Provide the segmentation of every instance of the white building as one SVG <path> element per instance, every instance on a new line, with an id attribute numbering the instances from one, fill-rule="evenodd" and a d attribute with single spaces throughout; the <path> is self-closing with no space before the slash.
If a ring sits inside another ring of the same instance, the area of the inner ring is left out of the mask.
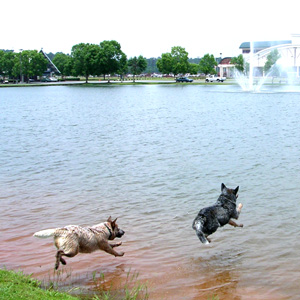
<path id="1" fill-rule="evenodd" d="M 274 50 L 277 49 L 280 55 L 280 63 L 284 66 L 288 73 L 294 77 L 299 78 L 300 76 L 300 34 L 293 34 L 291 40 L 271 41 L 263 41 L 253 42 L 250 46 L 250 42 L 244 42 L 238 47 L 242 50 L 242 54 L 246 62 L 250 63 L 250 57 L 251 47 L 252 46 L 253 50 L 253 54 L 252 63 L 255 70 L 256 76 L 265 76 L 263 69 L 267 60 L 267 56 Z M 230 63 L 230 58 L 227 57 L 221 60 L 218 65 L 217 71 L 220 76 L 231 77 L 233 76 L 234 65 Z"/>
<path id="2" fill-rule="evenodd" d="M 278 62 L 280 64 L 286 69 L 288 73 L 293 74 L 293 76 L 299 78 L 300 76 L 300 34 L 293 34 L 291 40 L 275 41 L 270 41 L 252 42 L 253 56 L 252 60 L 253 66 L 262 76 L 263 74 L 263 68 L 267 60 L 267 56 L 274 50 L 277 49 L 280 55 L 280 58 Z M 250 57 L 251 47 L 250 42 L 245 42 L 241 44 L 240 48 L 246 62 L 250 62 Z"/>

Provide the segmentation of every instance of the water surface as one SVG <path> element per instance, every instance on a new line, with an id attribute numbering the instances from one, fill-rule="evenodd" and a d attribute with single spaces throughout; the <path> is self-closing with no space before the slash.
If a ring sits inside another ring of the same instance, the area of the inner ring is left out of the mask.
<path id="1" fill-rule="evenodd" d="M 139 272 L 139 279 L 147 284 L 151 299 L 206 299 L 216 293 L 222 299 L 298 299 L 300 266 L 299 258 L 300 236 L 297 222 L 300 216 L 299 200 L 300 188 L 300 139 L 299 122 L 300 108 L 299 93 L 282 92 L 269 89 L 260 93 L 244 93 L 236 86 L 161 86 L 137 86 L 83 87 L 44 87 L 8 88 L 0 90 L 0 196 L 2 216 L 0 220 L 1 235 L 0 266 L 25 272 L 45 281 L 58 277 L 53 271 L 55 250 L 52 240 L 41 240 L 31 237 L 35 231 L 72 224 L 91 225 L 104 221 L 110 216 L 117 217 L 119 226 L 126 231 L 120 250 L 125 251 L 125 257 L 115 258 L 103 252 L 80 254 L 70 260 L 58 280 L 61 285 L 82 285 L 89 288 L 93 287 L 93 274 L 104 274 L 107 285 L 125 279 L 129 270 Z M 211 236 L 212 242 L 209 246 L 202 245 L 191 228 L 192 222 L 200 208 L 214 203 L 219 195 L 222 181 L 229 187 L 240 186 L 239 199 L 244 205 L 239 221 L 244 224 L 244 228 L 223 227 Z"/>

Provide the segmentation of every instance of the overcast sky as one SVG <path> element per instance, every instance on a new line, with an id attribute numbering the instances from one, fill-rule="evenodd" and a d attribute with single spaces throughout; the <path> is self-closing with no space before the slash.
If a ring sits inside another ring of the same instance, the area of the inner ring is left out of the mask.
<path id="1" fill-rule="evenodd" d="M 217 0 L 213 1 L 195 0 L 90 0 L 83 1 L 68 0 L 9 0 L 1 2 L 1 16 L 0 49 L 14 49 L 17 53 L 20 49 L 39 50 L 43 48 L 46 53 L 53 52 L 59 52 L 70 53 L 72 46 L 81 42 L 98 44 L 104 40 L 115 40 L 120 43 L 123 51 L 128 58 L 141 55 L 147 58 L 157 57 L 166 52 L 170 52 L 173 46 L 180 46 L 185 48 L 191 58 L 201 57 L 207 53 L 217 56 L 235 56 L 241 53 L 239 47 L 242 42 L 250 41 L 290 39 L 291 33 L 300 33 L 299 10 L 299 0 L 276 1 L 272 0 Z"/>

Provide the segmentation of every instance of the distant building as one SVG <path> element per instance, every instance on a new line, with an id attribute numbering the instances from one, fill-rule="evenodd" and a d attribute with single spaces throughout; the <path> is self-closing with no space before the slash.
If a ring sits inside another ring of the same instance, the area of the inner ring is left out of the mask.
<path id="1" fill-rule="evenodd" d="M 227 57 L 219 59 L 217 68 L 216 69 L 218 75 L 222 77 L 226 77 L 229 78 L 233 77 L 234 66 L 235 65 L 231 64 L 231 57 Z"/>
<path id="2" fill-rule="evenodd" d="M 287 44 L 291 44 L 293 42 L 290 40 L 285 40 L 281 41 L 263 41 L 253 42 L 253 52 L 256 53 L 260 51 L 264 50 L 271 47 L 275 47 L 279 45 Z M 250 52 L 250 46 L 251 48 L 250 42 L 244 42 L 240 45 L 239 49 L 243 50 L 242 51 L 242 54 L 249 54 Z"/>
<path id="3" fill-rule="evenodd" d="M 253 65 L 256 70 L 256 75 L 265 75 L 263 69 L 267 60 L 267 56 L 274 50 L 277 49 L 280 55 L 280 59 L 282 64 L 287 72 L 297 78 L 300 78 L 300 34 L 293 34 L 291 40 L 271 41 L 252 42 L 253 52 Z M 240 45 L 244 59 L 248 62 L 250 62 L 250 58 L 251 46 L 250 42 L 245 42 Z"/>
<path id="4" fill-rule="evenodd" d="M 53 63 L 52 61 L 48 56 L 43 50 L 42 48 L 40 51 L 40 53 L 42 53 L 47 60 L 48 62 L 47 69 L 43 74 L 44 77 L 53 77 L 54 74 L 58 75 L 62 73 L 58 70 L 58 69 Z"/>

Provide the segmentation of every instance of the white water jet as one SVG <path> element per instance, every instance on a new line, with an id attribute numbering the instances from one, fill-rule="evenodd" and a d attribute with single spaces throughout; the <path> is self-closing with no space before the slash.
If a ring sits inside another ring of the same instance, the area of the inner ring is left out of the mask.
<path id="1" fill-rule="evenodd" d="M 254 69 L 253 71 L 254 65 L 254 51 L 253 42 L 250 42 L 250 54 L 249 71 L 249 90 L 252 91 L 253 91 L 253 73 Z"/>
<path id="2" fill-rule="evenodd" d="M 236 69 L 235 70 L 234 77 L 244 92 L 245 91 L 250 91 L 248 92 L 256 91 L 254 92 L 260 91 L 261 88 L 265 81 L 267 77 L 261 77 L 257 80 L 255 82 L 254 77 L 254 44 L 252 40 L 250 43 L 249 64 L 249 69 L 248 74 L 245 72 L 241 72 Z"/>

